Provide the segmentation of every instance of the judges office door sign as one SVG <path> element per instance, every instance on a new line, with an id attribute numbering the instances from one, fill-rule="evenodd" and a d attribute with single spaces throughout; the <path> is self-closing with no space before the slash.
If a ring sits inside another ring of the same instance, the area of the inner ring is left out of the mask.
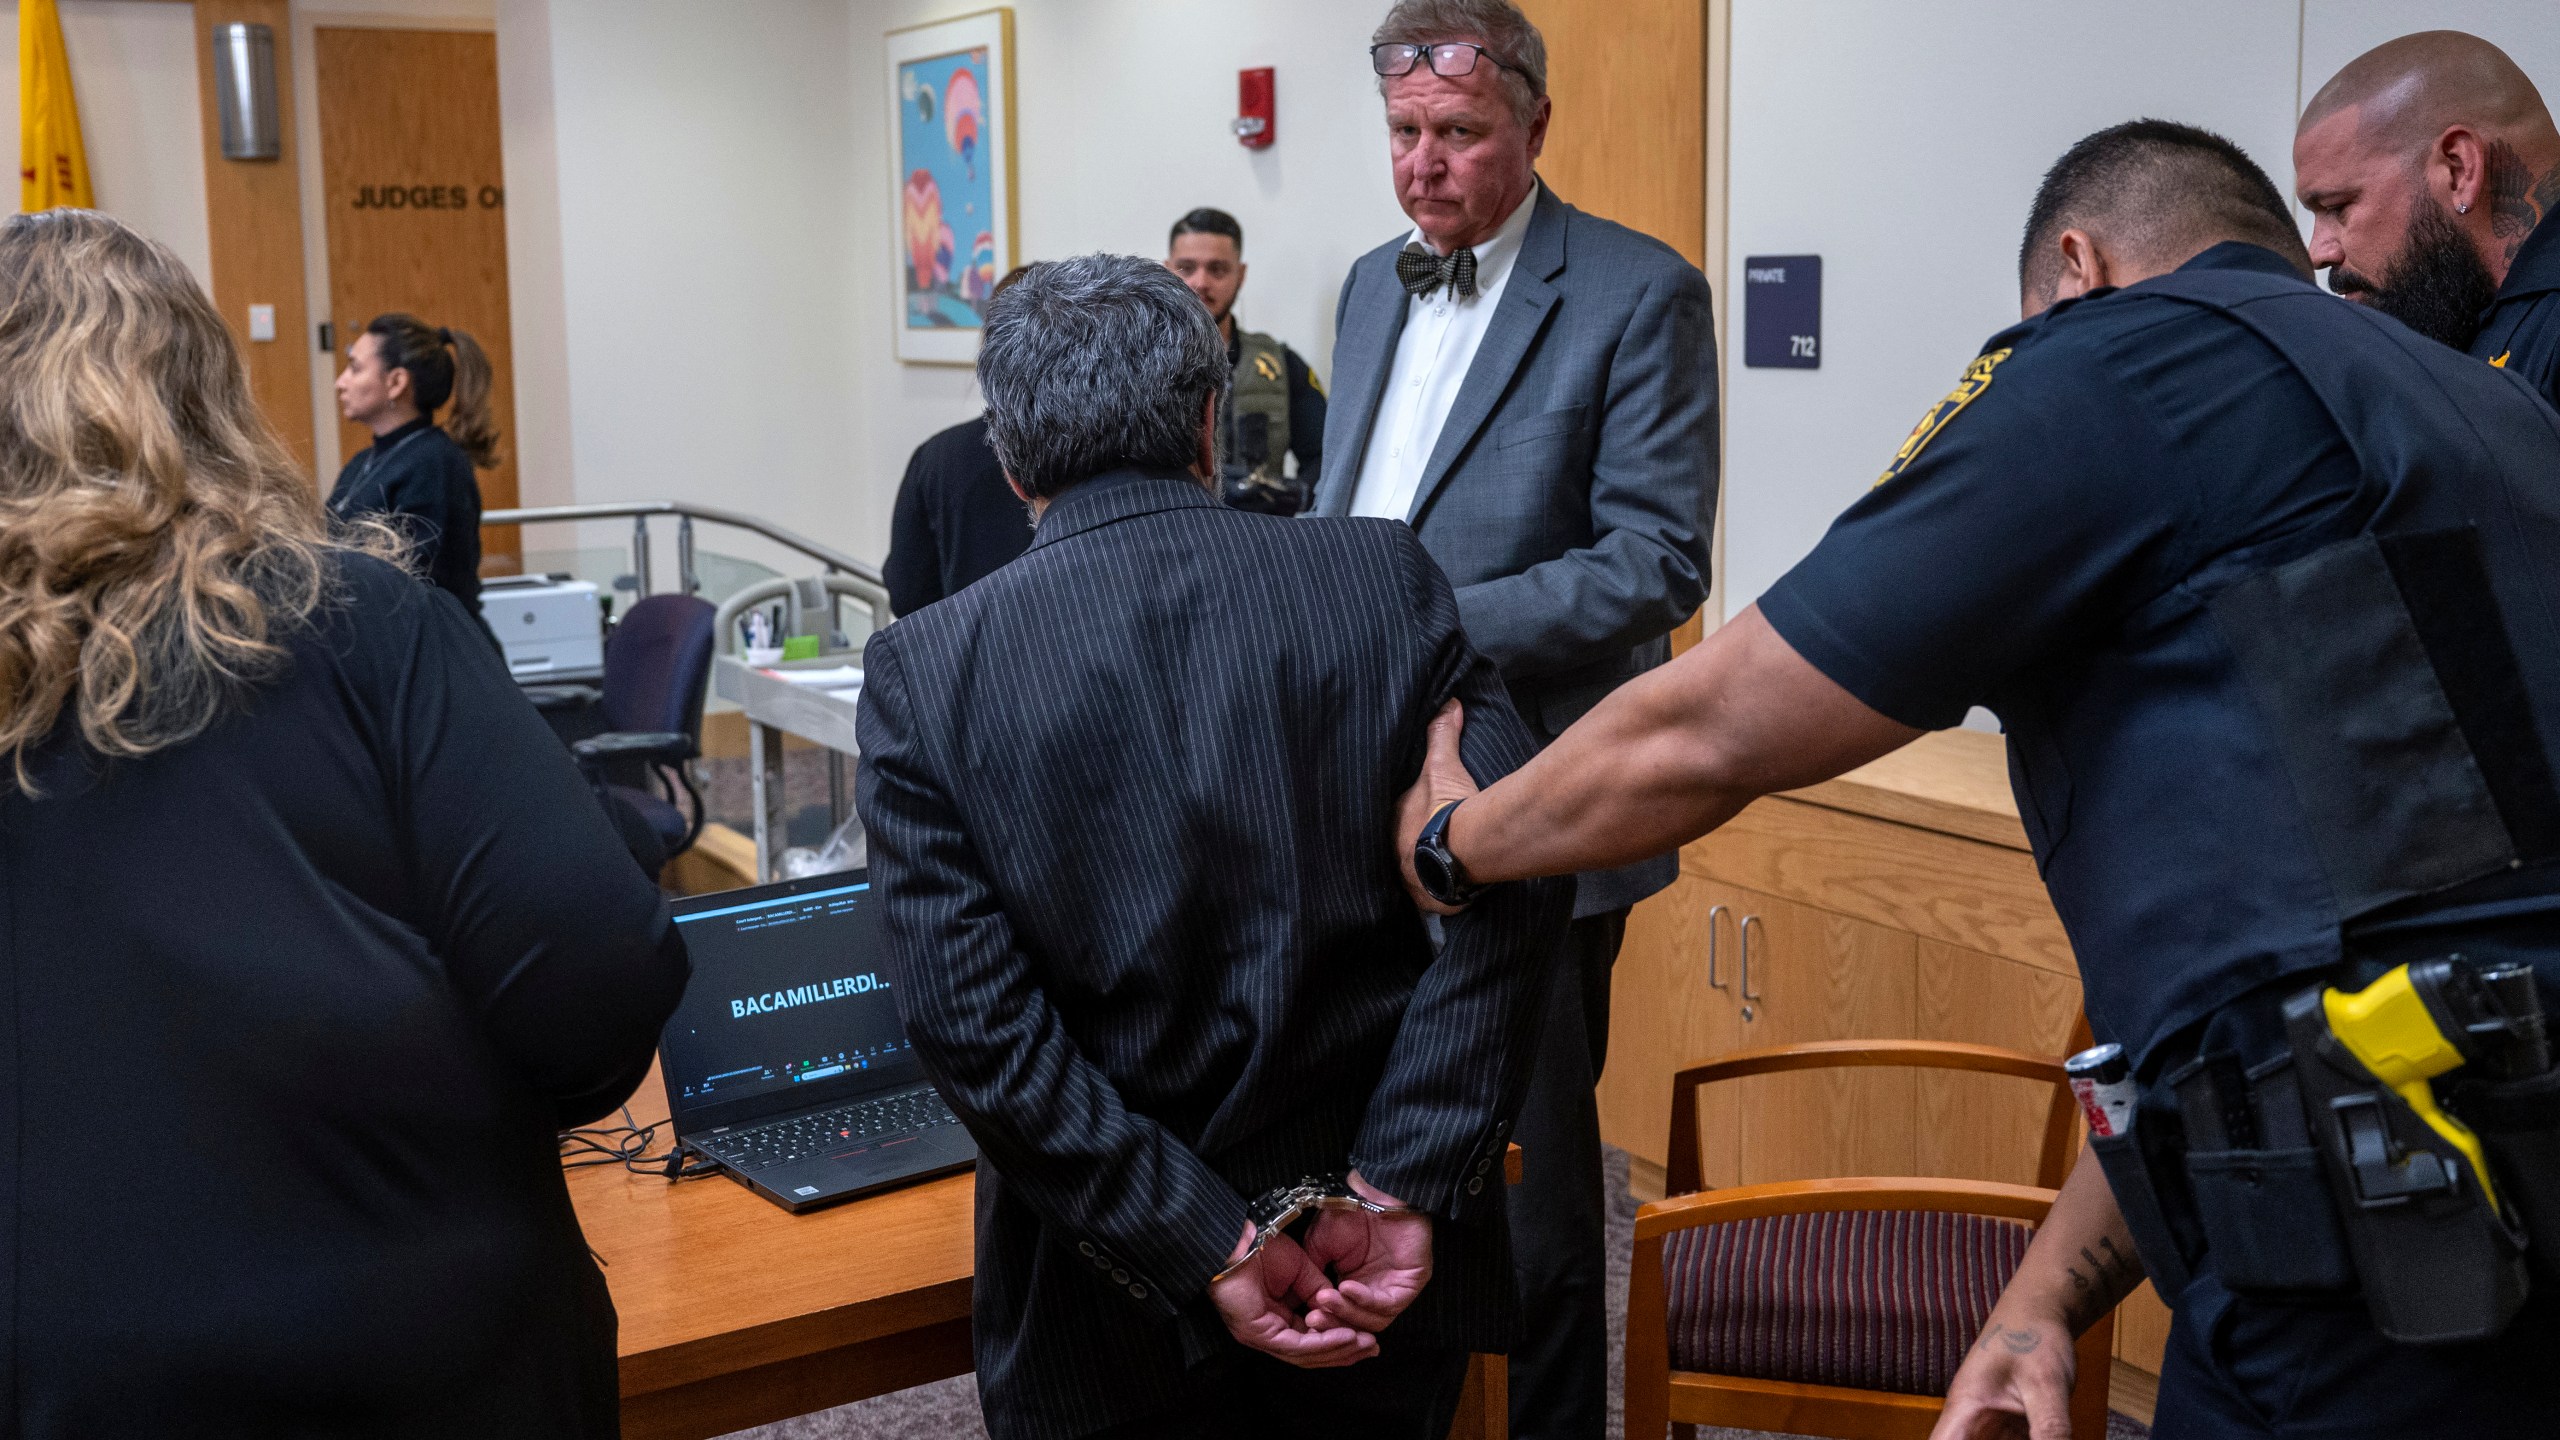
<path id="1" fill-rule="evenodd" d="M 1746 257 L 1744 263 L 1745 293 L 1745 365 L 1752 367 L 1819 369 L 1822 262 L 1816 255 Z"/>

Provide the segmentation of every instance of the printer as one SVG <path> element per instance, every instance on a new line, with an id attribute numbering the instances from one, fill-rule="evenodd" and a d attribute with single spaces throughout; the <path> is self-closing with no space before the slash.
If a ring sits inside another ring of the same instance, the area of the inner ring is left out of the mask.
<path id="1" fill-rule="evenodd" d="M 484 580 L 480 598 L 481 615 L 501 644 L 511 675 L 521 683 L 595 682 L 603 671 L 603 621 L 597 585 L 554 574 L 499 577 Z"/>

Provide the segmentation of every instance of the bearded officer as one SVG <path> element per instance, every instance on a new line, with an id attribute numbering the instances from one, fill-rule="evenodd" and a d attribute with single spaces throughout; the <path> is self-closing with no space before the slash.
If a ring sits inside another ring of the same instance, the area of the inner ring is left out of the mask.
<path id="1" fill-rule="evenodd" d="M 1171 226 L 1166 263 L 1205 304 L 1227 343 L 1235 382 L 1220 419 L 1221 494 L 1232 507 L 1290 516 L 1303 511 L 1320 468 L 1327 401 L 1308 364 L 1293 350 L 1269 335 L 1244 330 L 1234 321 L 1234 304 L 1246 278 L 1241 224 L 1228 212 L 1203 206 L 1189 212 Z M 1295 457 L 1294 472 L 1286 466 L 1287 457 Z"/>
<path id="2" fill-rule="evenodd" d="M 1463 717 L 1444 715 L 1401 827 L 1420 902 L 1445 909 L 1477 884 L 1618 865 L 1714 829 L 1759 795 L 1828 779 L 1986 704 L 2004 721 L 2022 818 L 2078 957 L 2092 1027 L 2125 1050 L 2145 1091 L 2133 1132 L 2077 1165 L 1956 1377 L 1937 1435 L 2065 1440 L 2075 1338 L 2150 1273 L 2176 1313 L 2159 1395 L 2158 1436 L 2543 1436 L 2560 1407 L 2560 1286 L 2495 1319 L 2494 1337 L 2425 1347 L 2384 1338 L 2372 1306 L 2386 1276 L 2349 1273 L 2340 1235 L 2363 1203 L 2340 1200 L 2323 1155 L 2277 1144 L 2310 1110 L 2274 1088 L 2291 1060 L 2283 1004 L 2315 983 L 2354 989 L 2390 966 L 2453 952 L 2533 966 L 2547 1009 L 2560 960 L 2560 424 L 2522 383 L 2319 292 L 2284 199 L 2246 155 L 2217 135 L 2141 120 L 2077 143 L 2043 180 L 2021 250 L 2023 323 L 1995 337 L 1813 552 L 1759 601 L 1677 661 L 1627 683 L 1512 777 L 1476 795 L 1451 746 Z M 2267 1128 L 2263 1149 L 2213 1141 L 2163 1082 L 2207 1073 Z"/>
<path id="3" fill-rule="evenodd" d="M 2324 85 L 2303 112 L 2294 147 L 2297 195 L 2315 219 L 2309 254 L 2339 293 L 2393 315 L 2420 332 L 2522 376 L 2543 396 L 2560 406 L 2560 222 L 2560 130 L 2533 82 L 2495 45 L 2462 32 L 2431 31 L 2400 37 L 2358 57 Z"/>

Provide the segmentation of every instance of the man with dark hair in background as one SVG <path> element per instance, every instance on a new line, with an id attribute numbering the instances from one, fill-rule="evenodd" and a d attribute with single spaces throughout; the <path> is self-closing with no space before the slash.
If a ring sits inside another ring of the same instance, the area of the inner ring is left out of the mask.
<path id="1" fill-rule="evenodd" d="M 1303 510 L 1320 470 L 1327 401 L 1308 364 L 1292 349 L 1268 334 L 1243 330 L 1234 320 L 1234 306 L 1247 274 L 1240 222 L 1223 210 L 1201 206 L 1187 213 L 1170 227 L 1166 264 L 1205 305 L 1226 342 L 1234 384 L 1219 418 L 1220 453 L 1223 459 L 1222 495 L 1232 507 L 1292 516 Z M 1287 458 L 1295 457 L 1295 473 L 1288 471 Z"/>
<path id="2" fill-rule="evenodd" d="M 1715 829 L 1759 795 L 1822 782 L 1987 705 L 2004 723 L 2022 820 L 2076 955 L 2096 1036 L 2121 1047 L 2141 1096 L 2130 1130 L 2083 1153 L 1951 1382 L 1939 1440 L 2067 1440 L 2076 1338 L 2149 1274 L 2173 1310 L 2157 1436 L 2546 1437 L 2560 1408 L 2560 1292 L 2546 1282 L 2516 1312 L 2469 1306 L 2427 1345 L 2388 1338 L 2372 1307 L 2414 1278 L 2425 1306 L 2522 1292 L 2521 1255 L 2437 1246 L 2366 1271 L 2344 1237 L 2384 1208 L 2484 1234 L 2483 1182 L 2419 1187 L 2398 1153 L 2346 1159 L 2347 1117 L 2321 1102 L 2326 1050 L 2290 1043 L 2288 1005 L 2447 956 L 2530 967 L 2548 1009 L 2560 991 L 2560 418 L 2521 382 L 2320 293 L 2284 197 L 2237 146 L 2194 128 L 2145 119 L 2089 135 L 2062 156 L 2039 188 L 2020 253 L 2022 323 L 1994 336 L 1805 561 L 1682 658 L 1621 688 L 1512 777 L 1481 792 L 1447 757 L 1465 722 L 1445 716 L 1402 824 L 1419 899 L 1446 909 L 1471 885 L 1622 863 Z M 2554 1077 L 2458 1091 L 2458 1108 L 2492 1146 L 2550 1131 Z M 1859 1319 L 1782 1278 L 1754 1296 L 1805 1334 Z M 2526 1206 L 2550 1175 L 2504 1170 L 2500 1192 Z"/>
<path id="3" fill-rule="evenodd" d="M 995 451 L 1038 522 L 1030 551 L 980 583 L 873 636 L 865 656 L 859 797 L 901 1010 L 924 1067 L 981 1146 L 973 1335 L 983 1406 L 997 1440 L 1347 1435 L 1443 1440 L 1471 1351 L 1504 1349 L 1514 1337 L 1502 1166 L 1569 897 L 1555 881 L 1500 888 L 1433 946 L 1384 845 L 1434 711 L 1453 695 L 1483 712 L 1465 759 L 1489 778 L 1525 760 L 1532 746 L 1490 665 L 1468 647 L 1447 582 L 1404 527 L 1373 522 L 1293 522 L 1218 505 L 1215 420 L 1231 373 L 1210 317 L 1165 267 L 1131 257 L 1092 256 L 1035 266 L 990 305 L 978 367 Z M 1284 1231 L 1308 1176 L 1327 1203 L 1301 1239 Z"/>
<path id="4" fill-rule="evenodd" d="M 2390 314 L 2428 336 L 2523 376 L 2545 398 L 2560 406 L 2560 224 L 2544 223 L 2560 206 L 2560 130 L 2532 81 L 2496 45 L 2459 31 L 2430 31 L 2394 39 L 2349 63 L 2314 96 L 2300 119 L 2294 150 L 2298 198 L 2315 218 L 2309 253 L 2336 292 Z"/>
<path id="5" fill-rule="evenodd" d="M 905 616 L 960 590 L 1022 554 L 1031 541 L 1031 525 L 1020 498 L 1011 491 L 990 445 L 983 415 L 934 434 L 913 452 L 894 504 L 890 545 L 882 570 L 894 614 Z M 1000 294 L 1023 273 L 1018 266 L 999 281 L 993 293 Z"/>
<path id="6" fill-rule="evenodd" d="M 1669 637 L 1705 600 L 1716 480 L 1716 360 L 1709 285 L 1698 269 L 1662 242 L 1574 208 L 1535 174 L 1551 117 L 1543 36 L 1512 0 L 1397 0 L 1371 37 L 1396 196 L 1414 225 L 1355 261 L 1338 299 L 1333 408 L 1316 514 L 1384 517 L 1409 524 L 1452 582 L 1469 640 L 1499 666 L 1514 704 L 1543 743 L 1622 683 L 1669 658 Z M 1678 860 L 1666 852 L 1577 877 L 1573 923 L 1519 1136 L 1528 1160 L 1513 1206 L 1521 1298 L 1535 1322 L 1509 1363 L 1510 1424 L 1514 1440 L 1601 1440 L 1607 1413 L 1606 1210 L 1595 1087 L 1607 1057 L 1612 974 L 1632 906 L 1673 882 Z"/>

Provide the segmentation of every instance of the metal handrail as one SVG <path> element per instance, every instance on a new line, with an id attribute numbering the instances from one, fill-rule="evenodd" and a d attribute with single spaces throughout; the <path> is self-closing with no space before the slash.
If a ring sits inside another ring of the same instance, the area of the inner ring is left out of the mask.
<path id="1" fill-rule="evenodd" d="M 699 587 L 693 573 L 691 522 L 697 519 L 745 530 L 815 560 L 855 582 L 862 598 L 870 603 L 877 622 L 884 624 L 890 612 L 888 593 L 878 568 L 833 548 L 743 512 L 673 500 L 530 507 L 485 511 L 481 517 L 483 525 L 513 525 L 629 518 L 635 519 L 633 543 L 634 577 L 642 596 L 650 592 L 647 517 L 661 515 L 679 516 L 679 569 L 686 594 Z"/>

